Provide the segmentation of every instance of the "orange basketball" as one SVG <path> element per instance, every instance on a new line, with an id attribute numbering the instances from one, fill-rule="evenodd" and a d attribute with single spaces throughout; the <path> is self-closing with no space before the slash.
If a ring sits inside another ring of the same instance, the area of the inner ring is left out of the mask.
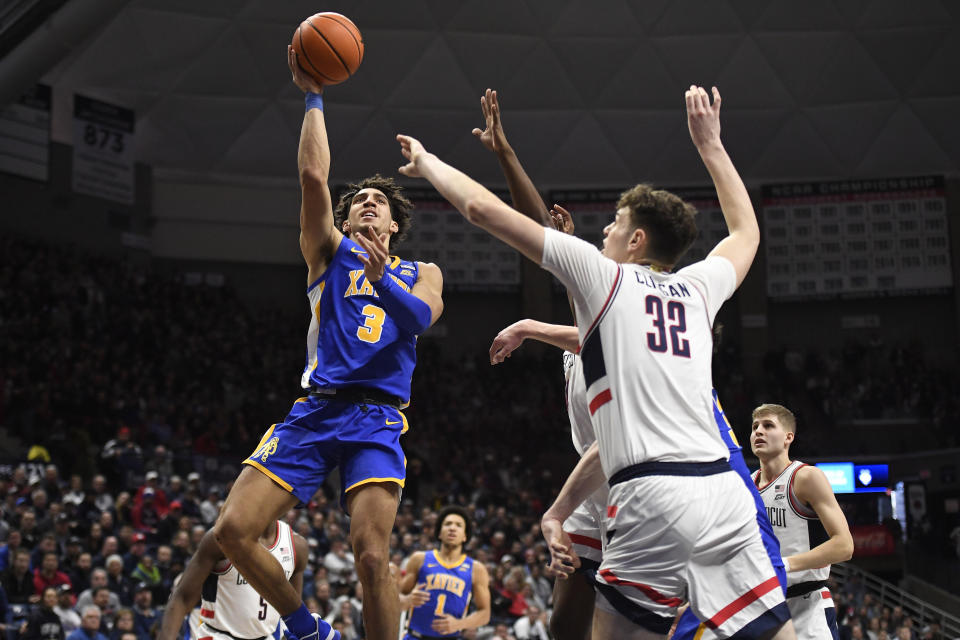
<path id="1" fill-rule="evenodd" d="M 345 16 L 332 12 L 322 12 L 309 17 L 300 24 L 293 36 L 292 45 L 296 53 L 299 66 L 319 83 L 325 85 L 331 85 L 343 82 L 356 72 L 363 58 L 364 46 L 361 34 L 353 22 Z"/>

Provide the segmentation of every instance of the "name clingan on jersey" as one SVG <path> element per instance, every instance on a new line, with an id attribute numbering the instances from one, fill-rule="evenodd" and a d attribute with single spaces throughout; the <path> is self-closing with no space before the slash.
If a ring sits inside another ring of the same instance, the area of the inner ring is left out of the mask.
<path id="1" fill-rule="evenodd" d="M 634 273 L 639 284 L 645 285 L 649 288 L 657 290 L 664 295 L 677 298 L 691 297 L 688 287 L 684 284 L 679 282 L 674 284 L 670 284 L 658 283 L 651 275 L 638 271 Z"/>
<path id="2" fill-rule="evenodd" d="M 344 297 L 360 295 L 367 295 L 375 297 L 379 297 L 372 285 L 368 282 L 364 276 L 364 271 L 360 269 L 349 271 L 350 283 L 345 292 Z M 396 276 L 392 274 L 388 273 L 384 276 L 389 276 L 408 293 L 410 292 L 410 287 Z"/>
<path id="3" fill-rule="evenodd" d="M 465 581 L 449 574 L 435 573 L 427 576 L 427 590 L 443 590 L 451 592 L 458 596 L 462 596 L 466 585 Z"/>

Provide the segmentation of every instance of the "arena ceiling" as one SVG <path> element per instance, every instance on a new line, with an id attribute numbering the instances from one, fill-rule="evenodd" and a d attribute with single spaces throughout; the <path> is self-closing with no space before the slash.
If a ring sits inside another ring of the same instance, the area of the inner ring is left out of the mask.
<path id="1" fill-rule="evenodd" d="M 335 10 L 352 17 L 363 33 L 367 54 L 357 76 L 326 91 L 326 112 L 333 156 L 333 178 L 346 180 L 376 171 L 393 172 L 401 163 L 394 135 L 399 131 L 420 137 L 429 149 L 480 179 L 500 183 L 498 167 L 469 132 L 480 124 L 479 97 L 486 86 L 499 89 L 507 133 L 533 177 L 543 186 L 621 185 L 643 179 L 665 184 L 703 183 L 707 177 L 690 143 L 683 113 L 683 90 L 692 83 L 719 85 L 723 96 L 724 140 L 748 181 L 891 176 L 957 172 L 960 165 L 960 3 L 949 0 L 806 0 L 802 2 L 745 0 L 369 0 L 318 2 L 259 0 L 131 0 L 39 79 L 55 86 L 55 96 L 76 92 L 118 103 L 136 110 L 138 158 L 162 172 L 214 177 L 292 177 L 303 106 L 301 94 L 290 84 L 284 49 L 300 19 L 319 10 Z"/>

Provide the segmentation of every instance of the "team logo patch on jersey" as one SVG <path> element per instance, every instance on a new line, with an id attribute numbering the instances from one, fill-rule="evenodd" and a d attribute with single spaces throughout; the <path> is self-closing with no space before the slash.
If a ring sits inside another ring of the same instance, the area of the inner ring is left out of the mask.
<path id="1" fill-rule="evenodd" d="M 607 508 L 607 517 L 609 518 L 613 518 L 616 516 L 617 510 L 617 506 L 615 505 L 609 505 Z"/>
<path id="2" fill-rule="evenodd" d="M 268 441 L 268 442 L 264 444 L 260 451 L 256 452 L 254 456 L 255 457 L 259 456 L 261 462 L 266 462 L 268 457 L 276 452 L 279 441 L 279 436 L 275 436 Z"/>

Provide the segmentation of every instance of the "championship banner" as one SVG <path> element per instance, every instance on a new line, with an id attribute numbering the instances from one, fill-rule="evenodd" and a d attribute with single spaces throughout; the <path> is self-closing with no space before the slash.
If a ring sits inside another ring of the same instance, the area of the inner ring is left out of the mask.
<path id="1" fill-rule="evenodd" d="M 828 297 L 859 297 L 947 292 L 952 286 L 952 279 L 944 180 L 942 176 L 917 177 L 768 185 L 763 188 L 764 241 L 767 261 L 768 296 L 779 299 L 804 299 Z"/>
<path id="2" fill-rule="evenodd" d="M 556 190 L 550 192 L 548 205 L 558 204 L 570 211 L 574 224 L 576 236 L 599 247 L 603 244 L 603 229 L 613 221 L 618 200 L 625 189 L 605 190 Z M 701 260 L 706 257 L 716 244 L 727 235 L 727 229 L 715 191 L 711 186 L 702 188 L 664 188 L 697 208 L 696 222 L 698 229 L 698 237 L 676 267 L 678 269 Z"/>
<path id="3" fill-rule="evenodd" d="M 74 99 L 74 121 L 73 172 L 72 187 L 75 192 L 132 205 L 135 197 L 134 152 L 134 132 L 135 116 L 132 110 L 75 94 Z"/>
<path id="4" fill-rule="evenodd" d="M 0 110 L 0 171 L 47 182 L 49 176 L 49 158 L 51 110 L 51 88 L 46 85 L 37 84 L 13 103 Z"/>
<path id="5" fill-rule="evenodd" d="M 463 216 L 437 192 L 430 188 L 404 188 L 403 194 L 414 203 L 411 229 L 399 244 L 391 242 L 391 253 L 410 260 L 435 263 L 443 270 L 444 290 L 471 291 L 518 291 L 520 284 L 520 256 L 518 252 L 479 228 L 467 222 Z M 510 203 L 509 193 L 495 192 L 498 196 Z"/>

